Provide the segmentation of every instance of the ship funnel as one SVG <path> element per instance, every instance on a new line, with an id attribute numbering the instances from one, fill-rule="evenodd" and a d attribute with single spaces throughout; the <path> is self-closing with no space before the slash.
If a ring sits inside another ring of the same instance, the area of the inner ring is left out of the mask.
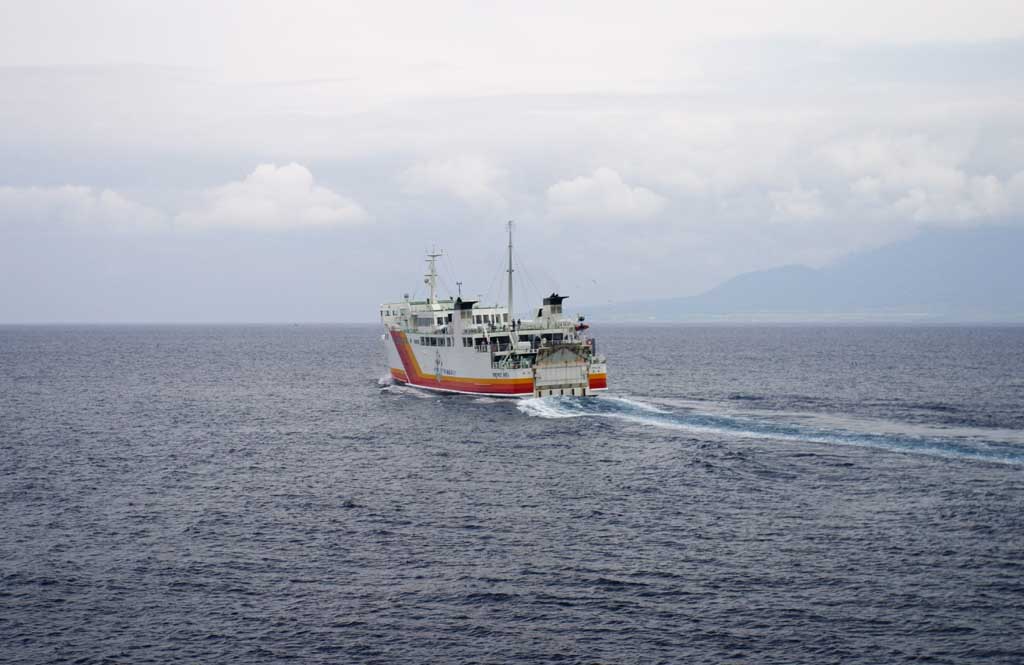
<path id="1" fill-rule="evenodd" d="M 541 309 L 541 318 L 560 318 L 563 312 L 562 303 L 569 296 L 561 296 L 556 293 L 552 293 L 551 295 L 543 299 L 543 306 Z"/>

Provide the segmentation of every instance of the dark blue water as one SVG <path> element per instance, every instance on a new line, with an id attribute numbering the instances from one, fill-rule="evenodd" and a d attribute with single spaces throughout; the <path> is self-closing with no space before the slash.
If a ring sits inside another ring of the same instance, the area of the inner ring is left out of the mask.
<path id="1" fill-rule="evenodd" d="M 610 361 L 610 394 L 590 401 L 557 398 L 517 401 L 434 395 L 386 384 L 377 328 L 366 326 L 242 327 L 0 327 L 0 662 L 92 662 L 593 663 L 1024 663 L 1024 328 L 796 327 L 600 327 L 595 331 Z"/>

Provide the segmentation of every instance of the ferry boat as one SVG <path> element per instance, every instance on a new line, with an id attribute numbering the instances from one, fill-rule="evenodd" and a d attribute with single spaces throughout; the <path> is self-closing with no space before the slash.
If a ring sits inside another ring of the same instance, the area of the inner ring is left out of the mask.
<path id="1" fill-rule="evenodd" d="M 380 319 L 384 329 L 383 339 L 391 376 L 397 382 L 435 391 L 498 396 L 589 396 L 607 389 L 607 359 L 599 353 L 582 315 L 575 320 L 563 316 L 563 303 L 568 297 L 553 293 L 544 299 L 534 319 L 516 318 L 513 302 L 512 222 L 508 222 L 508 300 L 504 306 L 455 297 L 437 298 L 437 260 L 442 254 L 436 251 L 427 254 L 428 271 L 424 279 L 429 291 L 427 300 L 410 300 L 407 294 L 402 301 L 381 304 Z"/>

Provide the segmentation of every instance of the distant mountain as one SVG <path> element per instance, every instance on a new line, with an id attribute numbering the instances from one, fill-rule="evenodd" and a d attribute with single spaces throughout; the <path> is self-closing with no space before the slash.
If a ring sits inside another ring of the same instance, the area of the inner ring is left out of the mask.
<path id="1" fill-rule="evenodd" d="M 1024 229 L 1003 227 L 960 231 L 932 231 L 880 249 L 856 254 L 820 270 L 797 265 L 741 274 L 699 296 L 622 303 L 582 308 L 593 321 L 694 321 L 727 320 L 793 321 L 810 320 L 959 321 L 1024 321 Z"/>

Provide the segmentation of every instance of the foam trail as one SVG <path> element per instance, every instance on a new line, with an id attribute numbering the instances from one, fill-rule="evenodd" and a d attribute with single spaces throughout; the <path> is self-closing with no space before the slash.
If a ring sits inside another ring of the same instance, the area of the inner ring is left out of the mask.
<path id="1" fill-rule="evenodd" d="M 662 408 L 658 407 L 639 401 L 630 399 L 625 397 L 601 395 L 597 398 L 605 401 L 620 404 L 626 407 L 652 413 L 667 414 L 672 413 Z"/>
<path id="2" fill-rule="evenodd" d="M 604 417 L 650 426 L 711 435 L 835 445 L 851 445 L 961 459 L 970 459 L 1011 464 L 1024 464 L 1024 445 L 973 438 L 969 439 L 884 434 L 843 430 L 829 430 L 764 419 L 702 413 L 695 411 L 677 413 L 625 398 L 602 396 L 597 398 L 548 397 L 522 399 L 517 406 L 520 411 L 530 416 L 544 418 Z"/>

